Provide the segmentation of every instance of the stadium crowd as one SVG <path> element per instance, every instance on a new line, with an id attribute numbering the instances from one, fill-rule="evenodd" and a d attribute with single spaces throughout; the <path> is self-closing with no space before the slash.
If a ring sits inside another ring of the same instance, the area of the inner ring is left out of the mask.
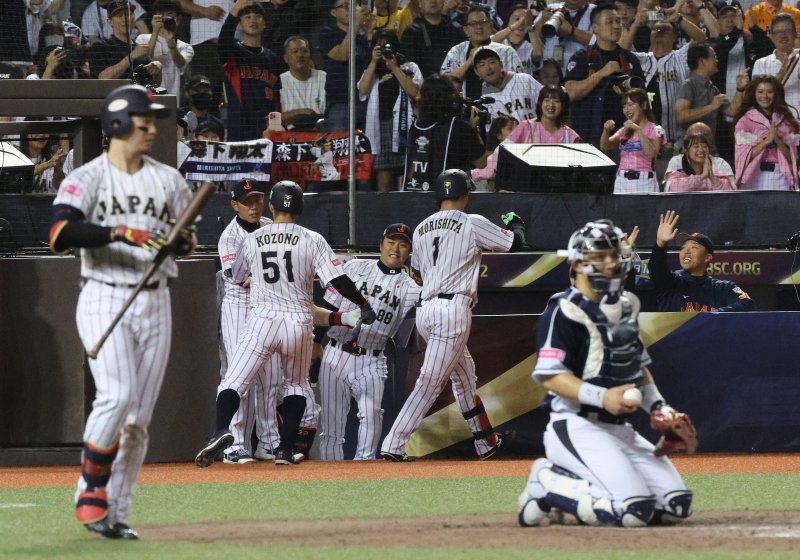
<path id="1" fill-rule="evenodd" d="M 504 190 L 494 181 L 500 146 L 505 143 L 590 143 L 606 153 L 618 165 L 614 193 L 732 190 L 797 190 L 798 109 L 800 105 L 800 10 L 778 0 L 674 0 L 616 0 L 519 3 L 515 0 L 376 0 L 356 3 L 356 29 L 350 29 L 349 0 L 23 0 L 9 0 L 0 7 L 1 27 L 26 33 L 0 33 L 0 77 L 29 79 L 124 78 L 179 97 L 179 138 L 245 142 L 267 135 L 270 121 L 279 129 L 331 133 L 347 130 L 350 88 L 357 94 L 356 126 L 367 134 L 373 157 L 373 190 L 426 189 L 429 181 L 414 172 L 430 163 L 429 177 L 454 166 L 470 172 L 481 190 Z M 35 163 L 34 189 L 53 193 L 72 165 L 68 139 L 24 137 L 17 144 Z M 349 77 L 350 35 L 356 32 L 355 75 Z"/>

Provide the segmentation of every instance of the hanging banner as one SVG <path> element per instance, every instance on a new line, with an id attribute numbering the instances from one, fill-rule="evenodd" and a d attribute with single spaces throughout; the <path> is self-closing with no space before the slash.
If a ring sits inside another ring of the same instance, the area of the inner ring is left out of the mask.
<path id="1" fill-rule="evenodd" d="M 331 133 L 283 131 L 269 131 L 269 138 L 273 141 L 272 174 L 276 180 L 293 180 L 305 188 L 307 183 L 315 182 L 318 190 L 324 190 L 324 182 L 346 181 L 349 173 L 349 140 L 347 131 Z M 372 172 L 372 157 L 370 142 L 362 132 L 356 131 L 356 181 L 370 181 Z"/>
<path id="2" fill-rule="evenodd" d="M 226 142 L 192 141 L 185 144 L 190 150 L 188 156 L 179 167 L 180 171 L 188 181 L 233 181 L 250 178 L 266 182 L 270 181 L 270 169 L 273 158 L 273 144 L 268 138 L 242 142 Z"/>

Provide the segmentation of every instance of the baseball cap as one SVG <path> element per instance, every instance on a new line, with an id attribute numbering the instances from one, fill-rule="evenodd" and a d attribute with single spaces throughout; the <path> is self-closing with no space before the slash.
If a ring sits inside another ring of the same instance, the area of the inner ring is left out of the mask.
<path id="1" fill-rule="evenodd" d="M 726 10 L 731 9 L 736 10 L 737 8 L 742 11 L 742 6 L 738 0 L 717 0 L 714 5 L 717 12 L 719 16 Z"/>
<path id="2" fill-rule="evenodd" d="M 123 9 L 128 8 L 131 13 L 135 12 L 135 7 L 126 0 L 113 0 L 103 6 L 106 9 L 108 17 L 112 17 L 114 15 L 119 11 Z"/>
<path id="3" fill-rule="evenodd" d="M 208 119 L 198 123 L 195 129 L 195 135 L 203 134 L 209 132 L 216 133 L 221 139 L 225 137 L 225 129 L 223 125 L 215 120 Z"/>
<path id="4" fill-rule="evenodd" d="M 264 187 L 256 179 L 247 178 L 236 183 L 231 190 L 231 200 L 242 201 L 253 195 L 266 195 Z"/>
<path id="5" fill-rule="evenodd" d="M 196 88 L 201 85 L 207 85 L 208 87 L 212 87 L 212 83 L 208 77 L 202 74 L 194 74 L 188 82 L 187 86 L 187 90 L 192 90 Z"/>
<path id="6" fill-rule="evenodd" d="M 493 49 L 489 47 L 480 47 L 476 52 L 473 58 L 473 64 L 476 65 L 480 61 L 489 58 L 494 58 L 499 61 L 501 60 L 499 54 Z"/>
<path id="7" fill-rule="evenodd" d="M 709 237 L 701 233 L 696 232 L 692 233 L 681 232 L 677 235 L 676 240 L 681 247 L 687 240 L 692 240 L 702 245 L 710 254 L 714 254 L 714 249 L 713 244 Z"/>
<path id="8" fill-rule="evenodd" d="M 381 240 L 387 237 L 401 237 L 406 239 L 410 244 L 412 241 L 411 236 L 411 232 L 410 228 L 406 225 L 402 223 L 394 223 L 387 226 L 383 233 Z"/>

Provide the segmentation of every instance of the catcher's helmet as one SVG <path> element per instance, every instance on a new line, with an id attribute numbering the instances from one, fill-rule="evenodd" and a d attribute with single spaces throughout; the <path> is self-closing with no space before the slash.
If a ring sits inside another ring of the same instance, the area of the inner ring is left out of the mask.
<path id="1" fill-rule="evenodd" d="M 273 206 L 276 211 L 298 215 L 302 213 L 303 207 L 303 192 L 297 183 L 289 180 L 283 180 L 273 185 L 269 197 L 269 201 Z"/>
<path id="2" fill-rule="evenodd" d="M 156 117 L 161 118 L 169 116 L 170 110 L 165 106 L 156 102 L 154 93 L 145 87 L 137 85 L 125 85 L 114 90 L 106 96 L 100 118 L 103 131 L 110 137 L 119 137 L 124 136 L 130 132 L 133 125 L 131 115 L 155 113 Z"/>
<path id="3" fill-rule="evenodd" d="M 439 174 L 435 183 L 435 190 L 438 203 L 439 201 L 451 199 L 457 199 L 475 189 L 471 179 L 467 173 L 460 169 L 448 169 Z"/>
<path id="4" fill-rule="evenodd" d="M 614 293 L 622 290 L 626 277 L 632 266 L 632 248 L 627 241 L 624 233 L 609 220 L 603 219 L 588 223 L 580 229 L 573 233 L 569 241 L 568 248 L 565 255 L 570 262 L 577 261 L 583 262 L 583 271 L 593 289 L 603 293 Z M 602 252 L 610 250 L 617 250 L 617 264 L 610 277 L 598 271 L 591 263 L 585 261 L 585 254 L 590 253 Z"/>

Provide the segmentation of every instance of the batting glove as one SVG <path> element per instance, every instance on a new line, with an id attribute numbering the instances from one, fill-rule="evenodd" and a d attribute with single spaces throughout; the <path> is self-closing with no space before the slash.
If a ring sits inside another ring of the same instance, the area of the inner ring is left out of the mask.
<path id="1" fill-rule="evenodd" d="M 352 328 L 356 326 L 360 317 L 361 319 L 362 311 L 357 308 L 350 311 L 342 313 L 340 318 L 341 324 Z"/>
<path id="2" fill-rule="evenodd" d="M 120 225 L 112 228 L 110 237 L 112 241 L 120 241 L 132 246 L 142 247 L 148 250 L 159 250 L 166 244 L 167 239 L 163 232 L 159 230 L 155 231 L 149 231 L 131 228 L 124 225 Z"/>
<path id="3" fill-rule="evenodd" d="M 361 320 L 364 325 L 369 325 L 375 322 L 377 318 L 376 314 L 374 310 L 367 301 L 360 306 L 361 314 Z"/>
<path id="4" fill-rule="evenodd" d="M 524 222 L 519 215 L 512 211 L 505 214 L 501 215 L 501 219 L 506 226 L 513 227 L 516 223 L 524 227 Z"/>

